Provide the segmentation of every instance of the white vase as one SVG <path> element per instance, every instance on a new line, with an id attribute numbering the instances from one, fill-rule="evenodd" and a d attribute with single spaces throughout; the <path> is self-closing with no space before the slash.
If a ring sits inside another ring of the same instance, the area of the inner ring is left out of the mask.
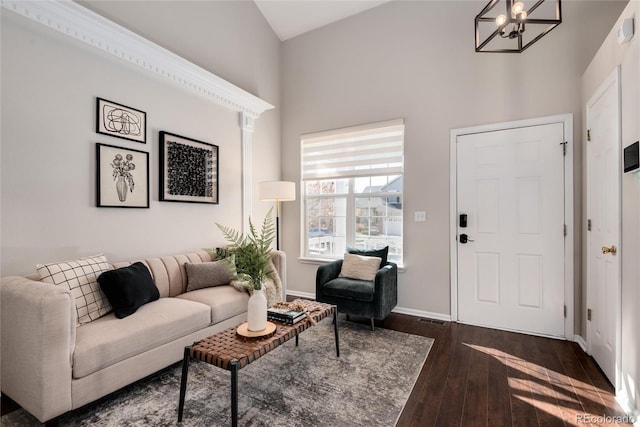
<path id="1" fill-rule="evenodd" d="M 252 295 L 249 299 L 248 304 L 248 330 L 251 331 L 256 332 L 265 330 L 267 325 L 267 301 L 263 287 L 259 290 L 254 290 Z"/>

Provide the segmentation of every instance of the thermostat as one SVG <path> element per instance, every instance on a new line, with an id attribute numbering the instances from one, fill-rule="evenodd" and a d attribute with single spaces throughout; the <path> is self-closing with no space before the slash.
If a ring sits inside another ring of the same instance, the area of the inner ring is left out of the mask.
<path id="1" fill-rule="evenodd" d="M 629 41 L 633 37 L 634 33 L 634 22 L 633 18 L 628 18 L 623 20 L 618 30 L 617 35 L 618 44 L 622 44 Z"/>

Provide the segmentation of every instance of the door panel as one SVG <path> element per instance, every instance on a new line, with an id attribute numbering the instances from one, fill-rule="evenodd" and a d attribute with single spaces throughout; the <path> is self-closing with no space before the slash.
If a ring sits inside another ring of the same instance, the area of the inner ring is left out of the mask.
<path id="1" fill-rule="evenodd" d="M 468 215 L 467 228 L 458 228 L 458 234 L 465 233 L 469 235 L 469 243 L 457 243 L 458 317 L 461 322 L 546 335 L 564 336 L 564 160 L 561 144 L 564 140 L 564 128 L 562 122 L 543 125 L 458 136 L 456 141 L 457 177 L 457 211 Z"/>
<path id="2" fill-rule="evenodd" d="M 615 385 L 615 366 L 616 362 L 618 309 L 621 305 L 620 288 L 620 273 L 619 254 L 603 253 L 602 248 L 614 246 L 620 249 L 620 115 L 619 111 L 620 99 L 618 70 L 615 70 L 605 81 L 587 104 L 587 124 L 591 140 L 587 142 L 587 217 L 591 223 L 591 231 L 587 231 L 587 306 L 591 313 L 591 320 L 587 322 L 587 336 L 589 351 L 611 382 Z"/>

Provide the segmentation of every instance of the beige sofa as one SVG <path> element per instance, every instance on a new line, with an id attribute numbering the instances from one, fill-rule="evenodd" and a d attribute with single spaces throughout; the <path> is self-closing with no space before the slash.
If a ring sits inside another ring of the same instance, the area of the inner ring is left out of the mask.
<path id="1" fill-rule="evenodd" d="M 197 340 L 238 324 L 246 320 L 248 295 L 230 286 L 219 286 L 186 292 L 187 280 L 184 264 L 211 261 L 211 257 L 204 251 L 194 253 L 142 260 L 149 269 L 160 294 L 160 299 L 140 307 L 133 315 L 118 320 L 112 312 L 84 326 L 76 327 L 75 303 L 68 290 L 40 281 L 37 274 L 22 277 L 14 276 L 2 278 L 0 286 L 1 304 L 1 390 L 42 422 L 50 420 L 68 411 L 78 408 L 180 360 L 185 346 Z M 282 279 L 283 297 L 286 293 L 286 258 L 283 252 L 273 251 L 273 261 Z M 113 264 L 114 268 L 130 265 L 130 261 Z"/>

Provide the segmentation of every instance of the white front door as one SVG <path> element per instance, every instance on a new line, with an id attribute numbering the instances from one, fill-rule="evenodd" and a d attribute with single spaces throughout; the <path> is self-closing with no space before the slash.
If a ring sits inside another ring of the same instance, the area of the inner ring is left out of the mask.
<path id="1" fill-rule="evenodd" d="M 456 141 L 457 173 L 457 280 L 458 318 L 460 322 L 543 335 L 565 336 L 564 317 L 565 292 L 564 275 L 564 167 L 563 144 L 566 140 L 563 123 L 547 124 L 458 136 Z M 467 227 L 460 227 L 460 214 L 467 214 Z"/>
<path id="2" fill-rule="evenodd" d="M 587 335 L 589 351 L 611 382 L 615 385 L 615 372 L 618 320 L 618 309 L 621 304 L 620 289 L 620 265 L 619 261 L 620 237 L 620 123 L 619 108 L 620 100 L 618 72 L 617 68 L 605 81 L 587 104 L 587 219 Z"/>

